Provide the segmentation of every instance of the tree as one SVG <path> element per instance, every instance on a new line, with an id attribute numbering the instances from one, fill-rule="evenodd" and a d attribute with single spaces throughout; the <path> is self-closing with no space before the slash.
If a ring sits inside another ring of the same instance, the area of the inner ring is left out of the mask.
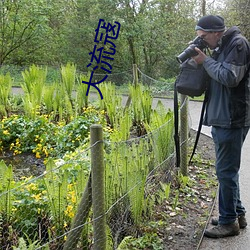
<path id="1" fill-rule="evenodd" d="M 224 3 L 224 7 L 222 11 L 222 14 L 228 27 L 235 25 L 235 26 L 239 26 L 243 34 L 249 39 L 250 39 L 250 2 L 247 0 L 225 0 Z"/>
<path id="2" fill-rule="evenodd" d="M 38 40 L 41 41 L 41 38 L 44 33 L 44 25 L 46 18 L 46 7 L 44 7 L 43 1 L 33 0 L 34 1 L 24 0 L 10 0 L 6 1 L 0 1 L 0 34 L 1 32 L 0 41 L 1 45 L 0 52 L 0 65 L 1 65 L 10 58 L 12 57 L 12 63 L 14 58 L 18 59 L 16 63 L 20 63 L 17 56 L 18 52 L 17 51 L 30 41 Z M 32 53 L 40 47 L 41 47 L 41 42 L 32 45 L 35 46 L 25 51 L 28 54 Z M 16 53 L 16 57 L 12 55 Z"/>

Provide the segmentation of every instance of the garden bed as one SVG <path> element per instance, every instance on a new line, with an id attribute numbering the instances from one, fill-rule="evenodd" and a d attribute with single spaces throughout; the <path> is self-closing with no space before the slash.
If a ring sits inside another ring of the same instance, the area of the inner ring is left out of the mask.
<path id="1" fill-rule="evenodd" d="M 217 183 L 213 164 L 214 160 L 214 151 L 212 139 L 204 135 L 201 135 L 197 150 L 197 154 L 194 158 L 194 163 L 189 166 L 188 178 L 181 177 L 177 177 L 176 168 L 173 172 L 171 183 L 171 191 L 168 198 L 165 197 L 154 205 L 154 214 L 150 221 L 143 225 L 138 229 L 136 238 L 130 235 L 125 235 L 123 241 L 130 241 L 125 245 L 131 249 L 167 249 L 171 250 L 188 249 L 198 249 L 200 243 L 203 235 L 203 231 L 205 227 L 214 202 L 217 189 Z M 6 155 L 5 162 L 13 165 L 13 169 L 16 178 L 32 175 L 37 176 L 43 173 L 45 169 L 42 159 L 37 159 L 34 154 L 29 154 L 25 153 L 17 156 L 10 156 Z M 127 228 L 127 232 L 135 230 L 131 224 L 131 229 Z M 191 131 L 191 137 L 194 138 L 194 131 Z M 152 190 L 147 195 L 153 195 Z M 120 243 L 120 250 L 124 249 Z"/>

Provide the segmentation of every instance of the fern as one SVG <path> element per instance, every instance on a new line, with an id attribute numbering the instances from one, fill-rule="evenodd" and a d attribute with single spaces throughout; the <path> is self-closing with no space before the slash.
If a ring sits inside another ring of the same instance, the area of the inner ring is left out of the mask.
<path id="1" fill-rule="evenodd" d="M 47 72 L 47 68 L 43 69 L 37 66 L 33 65 L 32 65 L 29 69 L 22 72 L 23 79 L 24 81 L 21 85 L 21 86 L 24 91 L 24 95 L 23 99 L 25 104 L 24 109 L 27 115 L 34 117 L 38 108 L 38 111 L 40 107 L 42 102 L 43 92 L 46 80 Z"/>
<path id="2" fill-rule="evenodd" d="M 76 76 L 76 66 L 73 64 L 67 63 L 66 66 L 61 66 L 61 71 L 62 83 L 65 90 L 69 99 L 72 100 L 72 92 L 74 88 L 75 84 Z"/>
<path id="3" fill-rule="evenodd" d="M 88 96 L 86 95 L 88 87 L 88 85 L 87 84 L 83 84 L 82 81 L 87 81 L 88 75 L 87 76 L 83 75 L 79 75 L 81 76 L 78 79 L 78 85 L 76 94 L 76 106 L 78 110 L 78 113 L 81 113 L 82 109 L 88 107 Z"/>
<path id="4" fill-rule="evenodd" d="M 46 169 L 47 173 L 44 179 L 44 181 L 48 195 L 49 200 L 49 204 L 53 217 L 56 221 L 59 227 L 61 227 L 63 223 L 63 218 L 67 203 L 67 193 L 68 179 L 66 173 L 67 172 L 61 173 L 57 170 L 56 171 L 56 166 L 52 159 L 50 159 L 46 165 Z"/>
<path id="5" fill-rule="evenodd" d="M 145 123 L 146 130 L 149 132 L 152 132 L 151 137 L 153 147 L 154 151 L 155 159 L 159 163 L 167 159 L 167 158 L 171 153 L 173 150 L 174 144 L 172 136 L 174 127 L 173 118 L 173 112 L 171 111 L 166 111 L 165 107 L 164 106 L 161 102 L 158 102 L 156 109 L 151 113 L 151 121 L 149 125 L 149 123 Z"/>
<path id="6" fill-rule="evenodd" d="M 14 185 L 13 170 L 11 165 L 10 165 L 7 167 L 3 160 L 1 161 L 0 162 L 0 212 L 6 216 L 7 221 L 9 221 L 11 214 L 13 202 L 14 197 L 11 191 Z"/>

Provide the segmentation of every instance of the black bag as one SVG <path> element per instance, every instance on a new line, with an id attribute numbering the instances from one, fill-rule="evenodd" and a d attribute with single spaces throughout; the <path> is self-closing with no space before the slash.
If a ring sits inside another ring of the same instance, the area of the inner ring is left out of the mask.
<path id="1" fill-rule="evenodd" d="M 205 91 L 207 87 L 207 82 L 209 78 L 207 73 L 204 68 L 203 65 L 199 65 L 191 58 L 181 64 L 180 69 L 181 67 L 180 73 L 177 78 L 175 83 L 177 92 L 186 95 L 193 97 L 196 96 L 201 96 Z"/>
<path id="2" fill-rule="evenodd" d="M 180 149 L 179 132 L 178 134 L 179 127 L 178 118 L 179 120 L 178 107 L 178 92 L 184 95 L 192 96 L 201 96 L 205 91 L 205 95 L 202 107 L 199 125 L 191 157 L 190 158 L 189 163 L 191 162 L 197 146 L 202 126 L 202 122 L 204 114 L 207 101 L 207 89 L 209 78 L 207 73 L 202 65 L 199 65 L 191 58 L 181 64 L 181 70 L 175 82 L 174 97 L 174 114 L 175 134 L 174 136 L 176 152 L 176 166 L 180 168 Z"/>

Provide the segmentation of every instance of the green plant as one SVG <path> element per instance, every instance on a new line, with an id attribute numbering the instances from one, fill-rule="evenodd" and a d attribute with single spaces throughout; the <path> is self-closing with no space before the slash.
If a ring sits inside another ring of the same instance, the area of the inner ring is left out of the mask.
<path id="1" fill-rule="evenodd" d="M 74 88 L 76 79 L 76 67 L 74 64 L 68 63 L 67 62 L 66 66 L 61 66 L 61 71 L 62 85 L 66 92 L 67 96 L 71 103 L 72 105 L 72 92 Z"/>
<path id="2" fill-rule="evenodd" d="M 89 80 L 89 75 L 85 75 L 81 74 L 80 75 L 77 79 L 78 79 L 78 84 L 76 94 L 76 100 L 75 98 L 76 105 L 76 109 L 78 114 L 81 114 L 84 108 L 87 108 L 89 104 L 88 101 L 89 99 L 87 95 L 86 96 L 87 92 L 88 86 L 87 84 L 83 84 L 82 81 L 87 81 L 88 78 Z"/>
<path id="3" fill-rule="evenodd" d="M 29 177 L 22 177 L 18 184 L 18 188 L 12 190 L 14 195 L 15 199 L 13 203 L 13 227 L 18 231 L 21 227 L 23 231 L 19 232 L 20 237 L 21 236 L 31 240 L 36 240 L 39 234 L 41 240 L 46 234 L 48 229 L 45 231 L 39 230 L 39 227 L 44 228 L 42 221 L 49 221 L 49 212 L 47 192 L 46 193 L 45 187 L 40 179 L 35 180 L 32 176 Z M 28 234 L 28 238 L 26 237 Z"/>
<path id="4" fill-rule="evenodd" d="M 185 176 L 180 173 L 178 175 L 178 181 L 181 189 L 185 189 L 188 185 L 190 187 L 192 184 L 190 179 L 189 176 Z"/>
<path id="5" fill-rule="evenodd" d="M 160 182 L 160 188 L 158 192 L 156 193 L 159 195 L 160 205 L 164 200 L 168 200 L 170 195 L 171 189 L 171 183 L 164 183 Z"/>
<path id="6" fill-rule="evenodd" d="M 21 85 L 24 91 L 24 95 L 23 99 L 24 105 L 24 110 L 26 114 L 30 117 L 34 118 L 40 111 L 40 107 L 42 102 L 43 93 L 45 82 L 46 82 L 47 68 L 43 69 L 37 66 L 33 65 L 29 68 L 29 70 L 22 71 L 22 74 L 24 81 Z"/>
<path id="7" fill-rule="evenodd" d="M 33 242 L 28 235 L 25 235 L 26 240 L 22 237 L 21 236 L 18 240 L 18 246 L 13 246 L 13 250 L 33 250 L 38 249 L 41 245 L 39 241 L 37 240 L 36 240 Z M 49 246 L 47 245 L 48 246 L 43 246 L 42 250 L 49 250 Z"/>
<path id="8" fill-rule="evenodd" d="M 0 75 L 0 116 L 7 116 L 7 114 L 9 110 L 9 104 L 8 106 L 9 101 L 8 99 L 10 95 L 11 91 L 12 84 L 12 80 L 9 73 L 5 74 L 7 75 Z"/>
<path id="9" fill-rule="evenodd" d="M 103 93 L 103 97 L 102 101 L 100 98 L 100 109 L 105 111 L 107 115 L 107 121 L 111 128 L 117 127 L 121 124 L 120 121 L 121 118 L 123 114 L 122 111 L 123 109 L 121 104 L 121 100 L 122 100 L 121 96 L 117 95 L 115 85 L 110 82 L 106 82 L 106 83 L 102 85 L 101 89 L 102 95 Z"/>
<path id="10" fill-rule="evenodd" d="M 148 174 L 148 167 L 152 157 L 147 138 L 143 139 L 138 140 L 131 140 L 129 146 L 126 142 L 112 143 L 110 145 L 110 152 L 108 149 L 106 156 L 105 179 L 106 185 L 105 183 L 106 200 L 107 208 L 111 207 L 113 203 L 120 199 L 120 198 L 124 196 L 127 198 L 123 198 L 123 205 L 117 207 L 112 211 L 119 215 L 124 214 L 124 211 L 131 213 L 135 226 L 141 223 L 143 211 L 146 211 L 144 196 L 145 192 L 146 178 Z"/>
<path id="11" fill-rule="evenodd" d="M 64 212 L 66 209 L 67 203 L 67 192 L 68 184 L 67 186 L 68 180 L 68 176 L 64 173 L 59 170 L 60 171 L 56 170 L 56 166 L 53 160 L 51 159 L 50 158 L 46 165 L 46 172 L 47 170 L 46 178 L 44 178 L 44 183 L 48 195 L 50 210 L 52 214 L 54 219 L 57 223 L 57 227 L 63 227 L 62 224 L 63 222 Z"/>
<path id="12" fill-rule="evenodd" d="M 166 111 L 165 107 L 163 106 L 162 102 L 159 101 L 157 104 L 156 109 L 152 111 L 151 116 L 151 122 L 149 123 L 145 123 L 145 127 L 148 133 L 151 132 L 150 137 L 152 141 L 153 150 L 154 150 L 155 159 L 158 163 L 162 162 L 167 159 L 173 150 L 174 146 L 173 135 L 174 124 L 173 119 L 173 112 L 169 110 L 170 111 Z"/>
<path id="13" fill-rule="evenodd" d="M 56 85 L 54 83 L 53 85 L 47 86 L 46 87 L 44 90 L 43 103 L 44 101 L 45 109 L 46 109 L 45 112 L 47 114 L 51 114 L 51 113 L 53 110 L 53 103 Z"/>
<path id="14" fill-rule="evenodd" d="M 175 196 L 172 204 L 172 208 L 175 209 L 178 207 L 179 201 L 179 197 L 180 193 L 179 190 L 175 190 Z"/>
<path id="15" fill-rule="evenodd" d="M 135 125 L 139 126 L 144 122 L 149 124 L 150 122 L 152 107 L 152 97 L 151 93 L 148 89 L 144 89 L 143 85 L 138 84 L 136 85 L 129 85 L 129 90 L 131 98 L 132 103 L 131 103 L 134 121 Z"/>
<path id="16" fill-rule="evenodd" d="M 117 250 L 125 250 L 129 249 L 131 250 L 144 249 L 161 250 L 165 249 L 163 247 L 163 243 L 162 241 L 156 233 L 145 233 L 142 237 L 136 238 L 135 238 L 131 236 L 125 237 L 118 247 Z"/>
<path id="17" fill-rule="evenodd" d="M 9 222 L 11 217 L 13 204 L 13 198 L 14 200 L 13 194 L 11 191 L 14 185 L 14 180 L 12 167 L 11 165 L 7 166 L 6 165 L 2 159 L 0 162 L 0 213 L 5 216 L 5 219 L 7 223 Z"/>
<path id="18" fill-rule="evenodd" d="M 115 142 L 129 140 L 130 136 L 131 136 L 130 132 L 132 125 L 132 119 L 129 110 L 125 110 L 124 113 L 120 112 L 118 113 L 116 118 L 115 127 L 114 126 L 112 132 L 110 135 L 110 140 L 113 142 Z"/>
<path id="19" fill-rule="evenodd" d="M 0 121 L 0 149 L 3 153 L 6 150 L 11 150 L 15 156 L 16 155 L 25 152 L 32 152 L 39 158 L 43 157 L 56 156 L 58 157 L 68 151 L 73 151 L 82 144 L 87 143 L 89 139 L 89 134 L 90 126 L 95 123 L 104 123 L 104 118 L 103 113 L 101 113 L 92 107 L 89 107 L 83 111 L 82 116 L 79 116 L 68 123 L 64 122 L 55 123 L 51 121 L 52 116 L 42 115 L 33 119 L 25 116 L 19 116 L 15 115 L 5 118 Z"/>

